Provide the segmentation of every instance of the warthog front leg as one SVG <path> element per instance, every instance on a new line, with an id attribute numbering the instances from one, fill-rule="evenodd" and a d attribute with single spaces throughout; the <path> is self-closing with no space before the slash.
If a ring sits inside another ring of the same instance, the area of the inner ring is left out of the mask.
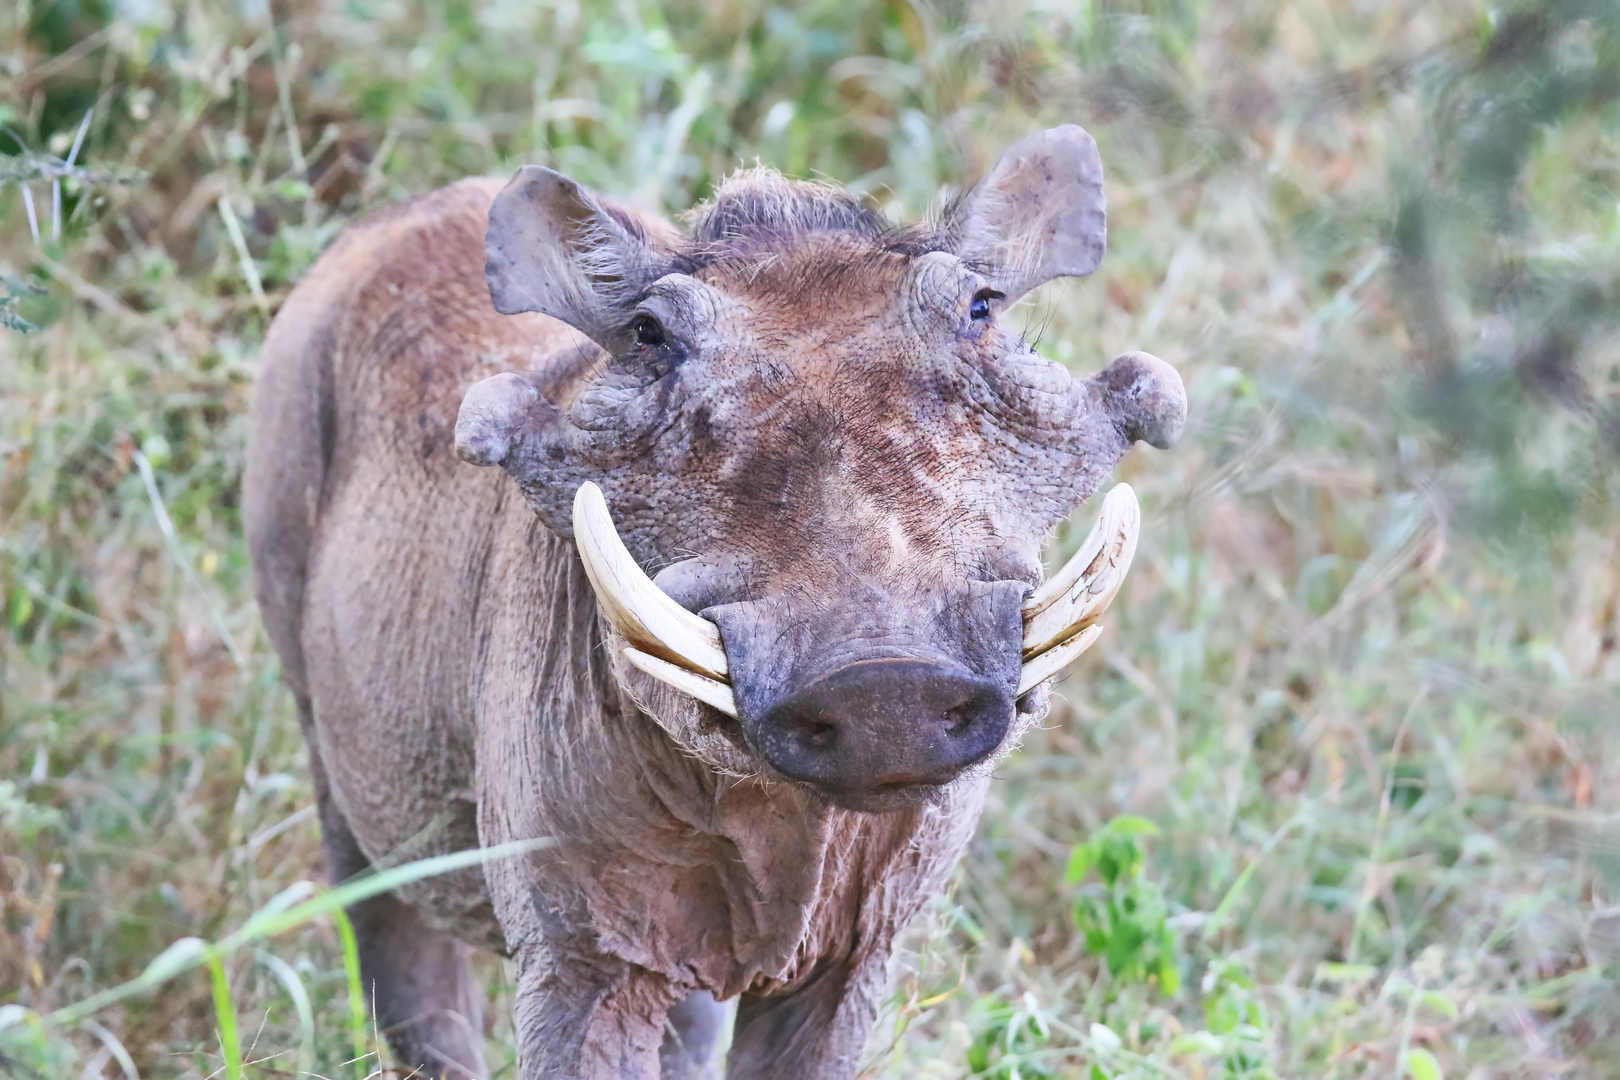
<path id="1" fill-rule="evenodd" d="M 520 1043 L 519 1053 L 523 1080 L 660 1080 L 661 1052 L 666 1036 L 665 1014 L 685 996 L 663 977 L 621 960 L 597 956 L 563 955 L 537 942 L 518 949 L 518 988 L 515 1011 Z"/>
<path id="2" fill-rule="evenodd" d="M 428 926 L 414 908 L 391 894 L 381 894 L 346 908 L 355 932 L 364 990 L 373 1007 L 376 1026 L 387 1039 L 397 1064 L 417 1077 L 442 1077 L 446 1080 L 482 1080 L 487 1074 L 483 1053 L 485 997 L 468 966 L 470 948 L 445 933 Z M 309 750 L 324 858 L 330 880 L 336 884 L 369 870 L 371 866 L 331 796 L 313 727 L 307 698 L 297 700 Z"/>
<path id="3" fill-rule="evenodd" d="M 743 994 L 738 1009 L 734 1038 L 727 1056 L 727 1080 L 848 1080 L 856 1075 L 867 1036 L 876 1016 L 878 998 L 886 981 L 886 956 L 868 957 L 826 968 L 808 984 L 781 998 Z"/>
<path id="4" fill-rule="evenodd" d="M 488 1075 L 483 1058 L 484 993 L 468 969 L 469 947 L 424 923 L 414 908 L 385 893 L 347 909 L 355 930 L 364 984 L 374 1005 L 376 1022 L 402 1071 L 419 1077 L 442 1077 L 446 1080 L 481 1080 Z"/>

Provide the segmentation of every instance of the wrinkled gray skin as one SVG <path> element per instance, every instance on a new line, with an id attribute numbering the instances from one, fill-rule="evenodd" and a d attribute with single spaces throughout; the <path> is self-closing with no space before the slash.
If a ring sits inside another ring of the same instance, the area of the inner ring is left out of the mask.
<path id="1" fill-rule="evenodd" d="M 1019 143 L 934 231 L 893 232 L 850 195 L 756 171 L 731 178 L 684 235 L 530 166 L 505 187 L 469 180 L 376 216 L 347 233 L 291 295 L 268 335 L 254 410 L 243 503 L 261 607 L 309 742 L 328 870 L 337 881 L 406 846 L 413 857 L 542 836 L 555 845 L 369 900 L 352 911 L 377 1014 L 399 1060 L 433 1074 L 482 1076 L 483 1001 L 466 968 L 467 943 L 508 949 L 518 962 L 517 1019 L 525 1078 L 715 1076 L 720 1000 L 741 995 L 726 1076 L 848 1078 L 856 1071 L 895 935 L 946 879 L 977 822 L 990 764 L 1047 705 L 1044 686 L 1016 701 L 1023 597 L 1040 579 L 1041 539 L 1095 490 L 1135 440 L 1166 445 L 1180 429 L 1186 401 L 1172 369 L 1136 353 L 1083 382 L 1036 355 L 1001 317 L 1007 305 L 1043 280 L 1093 271 L 1105 246 L 1101 169 L 1090 136 L 1066 126 Z M 667 592 L 720 625 L 741 715 L 734 721 L 627 666 L 572 547 L 569 506 L 583 480 L 601 485 L 626 546 Z"/>

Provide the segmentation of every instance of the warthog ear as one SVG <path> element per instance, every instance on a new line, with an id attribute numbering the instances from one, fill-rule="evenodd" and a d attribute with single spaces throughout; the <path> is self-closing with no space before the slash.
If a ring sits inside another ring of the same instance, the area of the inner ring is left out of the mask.
<path id="1" fill-rule="evenodd" d="M 1063 125 L 1026 138 L 1006 151 L 988 175 L 961 201 L 945 225 L 954 253 L 986 275 L 996 288 L 1012 299 L 1055 277 L 1089 275 L 1100 265 L 1106 246 L 1106 218 L 1102 165 L 1094 139 L 1078 125 Z"/>
<path id="2" fill-rule="evenodd" d="M 486 277 L 495 309 L 504 314 L 534 311 L 565 321 L 611 351 L 618 351 L 626 332 L 620 301 L 635 290 L 657 261 L 657 252 L 632 214 L 616 213 L 571 179 L 547 168 L 531 165 L 522 167 L 492 203 L 486 237 Z"/>

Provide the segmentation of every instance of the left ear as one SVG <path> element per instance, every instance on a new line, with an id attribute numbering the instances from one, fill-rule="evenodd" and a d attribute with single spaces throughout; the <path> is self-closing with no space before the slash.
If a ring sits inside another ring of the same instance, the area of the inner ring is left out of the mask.
<path id="1" fill-rule="evenodd" d="M 529 165 L 522 167 L 494 200 L 487 219 L 485 272 L 494 309 L 504 314 L 532 311 L 556 318 L 578 329 L 612 353 L 628 344 L 622 299 L 641 282 L 655 276 L 659 252 L 640 219 L 593 195 L 574 181 L 550 169 Z"/>
<path id="2" fill-rule="evenodd" d="M 1101 160 L 1094 139 L 1078 125 L 1063 125 L 1024 139 L 1006 151 L 988 175 L 963 199 L 945 225 L 954 253 L 986 276 L 995 288 L 1013 299 L 1057 276 L 1087 276 L 1100 265 L 1106 246 L 1106 214 Z"/>

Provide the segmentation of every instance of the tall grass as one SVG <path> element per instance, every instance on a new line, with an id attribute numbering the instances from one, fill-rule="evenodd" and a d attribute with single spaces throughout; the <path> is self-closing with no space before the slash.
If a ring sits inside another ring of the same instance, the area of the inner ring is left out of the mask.
<path id="1" fill-rule="evenodd" d="M 1620 209 L 1620 5 L 1588 0 L 1491 7 L 1469 1 L 983 2 L 439 3 L 225 5 L 31 0 L 0 13 L 0 385 L 0 1019 L 0 1068 L 22 1076 L 344 1075 L 381 1069 L 341 931 L 324 911 L 222 952 L 175 942 L 228 942 L 320 863 L 303 747 L 254 608 L 237 510 L 246 403 L 267 319 L 320 250 L 361 213 L 452 179 L 540 161 L 651 208 L 680 211 L 730 169 L 753 160 L 854 185 L 895 216 L 922 214 L 1032 129 L 1077 120 L 1098 136 L 1109 173 L 1110 255 L 1093 279 L 1047 286 L 1022 312 L 1040 349 L 1084 372 L 1125 348 L 1150 348 L 1182 369 L 1193 404 L 1187 437 L 1170 453 L 1138 449 L 1121 470 L 1142 495 L 1147 523 L 1136 567 L 1100 644 L 1064 683 L 1052 720 L 1003 765 L 983 827 L 951 890 L 910 933 L 870 1052 L 869 1075 L 904 1077 L 1602 1077 L 1620 1074 L 1620 841 L 1613 743 L 1620 677 Z M 514 1076 L 507 972 L 489 957 L 493 1068 Z M 1083 519 L 1054 538 L 1054 560 L 1078 542 Z"/>

